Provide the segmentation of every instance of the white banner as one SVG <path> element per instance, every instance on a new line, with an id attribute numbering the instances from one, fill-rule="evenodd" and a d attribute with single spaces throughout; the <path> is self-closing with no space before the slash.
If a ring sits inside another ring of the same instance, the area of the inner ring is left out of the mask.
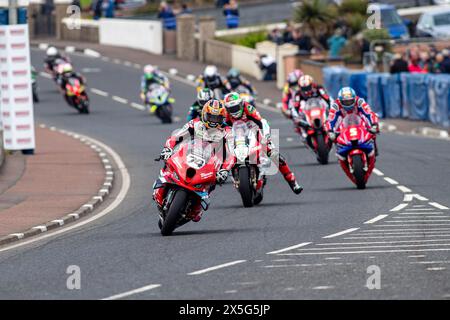
<path id="1" fill-rule="evenodd" d="M 3 126 L 3 134 L 4 148 L 7 150 L 16 150 L 35 149 L 35 140 L 32 93 L 31 74 L 30 54 L 28 32 L 28 25 L 10 25 L 8 26 L 0 26 L 0 116 Z"/>

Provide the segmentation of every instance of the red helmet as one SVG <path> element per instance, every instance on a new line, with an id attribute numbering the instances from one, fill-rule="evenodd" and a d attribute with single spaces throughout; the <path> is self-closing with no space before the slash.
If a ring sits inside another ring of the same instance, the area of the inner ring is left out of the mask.
<path id="1" fill-rule="evenodd" d="M 312 77 L 309 75 L 303 75 L 299 80 L 300 91 L 303 96 L 306 97 L 311 97 L 313 93 L 313 85 L 314 81 Z"/>

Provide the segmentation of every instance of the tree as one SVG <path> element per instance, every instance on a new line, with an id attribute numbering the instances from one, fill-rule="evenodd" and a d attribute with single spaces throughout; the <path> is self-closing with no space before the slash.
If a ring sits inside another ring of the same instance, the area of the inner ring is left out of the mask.
<path id="1" fill-rule="evenodd" d="M 317 31 L 324 28 L 324 27 L 328 28 L 335 21 L 336 11 L 334 7 L 323 0 L 305 0 L 297 7 L 294 13 L 294 18 L 295 22 L 298 22 L 303 24 L 310 29 L 314 37 L 317 37 Z"/>

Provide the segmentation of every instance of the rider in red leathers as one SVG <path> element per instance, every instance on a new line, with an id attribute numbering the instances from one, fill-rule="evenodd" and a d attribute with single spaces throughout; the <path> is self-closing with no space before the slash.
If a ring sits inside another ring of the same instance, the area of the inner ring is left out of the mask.
<path id="1" fill-rule="evenodd" d="M 216 183 L 223 184 L 227 179 L 228 173 L 234 165 L 236 160 L 232 151 L 232 146 L 233 142 L 231 128 L 225 125 L 226 111 L 221 100 L 212 99 L 205 104 L 202 110 L 201 116 L 188 122 L 180 129 L 167 139 L 165 146 L 161 153 L 160 158 L 166 160 L 172 156 L 174 148 L 184 140 L 197 138 L 212 144 L 214 147 L 215 154 L 221 156 L 222 163 L 216 174 Z M 162 205 L 165 197 L 165 189 L 162 187 L 155 187 L 160 185 L 157 180 L 154 185 L 153 197 L 160 207 Z M 193 204 L 189 215 L 195 223 L 200 221 L 202 213 L 201 201 L 197 203 Z M 212 186 L 208 192 L 214 191 L 215 186 Z"/>
<path id="2" fill-rule="evenodd" d="M 237 92 L 231 92 L 225 96 L 224 102 L 227 112 L 226 123 L 232 126 L 233 123 L 238 120 L 246 121 L 253 121 L 263 133 L 267 140 L 267 156 L 273 159 L 275 157 L 279 154 L 279 170 L 294 193 L 299 194 L 302 192 L 303 188 L 296 180 L 294 173 L 290 169 L 284 157 L 278 153 L 270 138 L 270 132 L 264 132 L 263 123 L 264 120 L 254 106 L 242 100 Z"/>
<path id="3" fill-rule="evenodd" d="M 376 113 L 372 111 L 368 103 L 362 98 L 356 95 L 355 90 L 349 87 L 344 87 L 339 91 L 337 99 L 333 103 L 326 122 L 325 127 L 331 140 L 334 142 L 339 134 L 339 129 L 344 117 L 348 114 L 355 113 L 361 117 L 368 127 L 368 131 L 375 135 L 379 133 L 379 119 Z M 341 154 L 339 148 L 337 148 L 337 155 L 340 163 L 345 172 L 348 172 L 348 167 L 345 163 L 345 154 Z M 374 143 L 375 155 L 378 156 L 378 150 L 374 136 Z"/>

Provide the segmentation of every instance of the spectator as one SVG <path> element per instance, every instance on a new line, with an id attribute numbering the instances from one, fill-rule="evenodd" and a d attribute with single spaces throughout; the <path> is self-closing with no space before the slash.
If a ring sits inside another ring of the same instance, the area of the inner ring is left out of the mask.
<path id="1" fill-rule="evenodd" d="M 426 51 L 421 51 L 420 53 L 420 57 L 419 64 L 423 71 L 426 72 L 432 72 L 433 68 L 433 63 L 430 57 L 430 54 Z"/>
<path id="2" fill-rule="evenodd" d="M 289 22 L 286 27 L 283 33 L 283 42 L 286 43 L 291 43 L 293 41 L 292 34 L 294 30 L 294 27 L 291 22 Z"/>
<path id="3" fill-rule="evenodd" d="M 421 67 L 419 63 L 420 63 L 420 58 L 419 60 L 418 54 L 414 53 L 415 54 L 411 54 L 410 58 L 410 62 L 408 66 L 408 69 L 410 73 L 425 73 L 425 72 Z"/>
<path id="4" fill-rule="evenodd" d="M 443 70 L 442 63 L 444 61 L 444 57 L 442 53 L 437 53 L 435 59 L 433 66 L 432 72 L 435 73 L 442 73 L 446 70 Z"/>
<path id="5" fill-rule="evenodd" d="M 443 73 L 450 74 L 450 52 L 448 49 L 444 49 L 443 51 L 442 49 L 443 60 L 441 64 L 441 72 Z"/>
<path id="6" fill-rule="evenodd" d="M 161 1 L 158 14 L 158 18 L 163 20 L 163 24 L 165 29 L 170 30 L 175 30 L 176 28 L 176 18 L 171 7 L 165 1 Z"/>
<path id="7" fill-rule="evenodd" d="M 227 28 L 232 29 L 230 28 L 235 28 L 239 27 L 239 11 L 237 1 L 233 0 L 230 0 L 229 3 L 224 5 L 223 13 L 226 17 Z"/>
<path id="8" fill-rule="evenodd" d="M 341 51 L 345 45 L 346 41 L 345 37 L 343 37 L 341 29 L 336 29 L 335 34 L 328 39 L 327 41 L 329 49 L 329 57 L 334 58 L 340 57 L 341 55 Z"/>
<path id="9" fill-rule="evenodd" d="M 395 53 L 394 59 L 392 62 L 390 69 L 390 73 L 393 74 L 404 72 L 409 72 L 408 68 L 408 64 L 407 62 L 401 54 L 397 53 L 396 55 Z"/>
<path id="10" fill-rule="evenodd" d="M 104 14 L 106 18 L 114 18 L 115 14 L 115 1 L 113 0 L 105 0 L 103 1 L 105 8 L 105 14 Z"/>
<path id="11" fill-rule="evenodd" d="M 100 19 L 102 16 L 103 15 L 102 10 L 103 4 L 103 0 L 97 0 L 94 6 L 93 13 L 93 19 L 96 20 Z"/>
<path id="12" fill-rule="evenodd" d="M 279 29 L 278 28 L 274 28 L 273 31 L 272 29 L 268 35 L 268 40 L 273 42 L 279 45 L 281 45 L 283 42 L 283 36 Z"/>
<path id="13" fill-rule="evenodd" d="M 299 49 L 299 51 L 307 52 L 308 53 L 311 51 L 312 47 L 311 38 L 307 35 L 303 33 L 300 29 L 295 29 L 292 34 L 293 39 L 291 43 L 297 45 Z"/>
<path id="14" fill-rule="evenodd" d="M 186 3 L 183 3 L 181 7 L 181 12 L 180 10 L 179 15 L 188 14 L 192 14 L 192 10 L 190 9 Z"/>
<path id="15" fill-rule="evenodd" d="M 362 33 L 360 33 L 356 35 L 356 39 L 358 47 L 359 47 L 361 56 L 360 57 L 362 62 L 363 60 L 364 55 L 366 52 L 370 52 L 370 43 L 364 37 Z"/>
<path id="16" fill-rule="evenodd" d="M 263 54 L 264 55 L 258 54 L 258 60 L 255 62 L 258 63 L 260 69 L 263 73 L 262 81 L 266 81 L 275 80 L 276 78 L 277 68 L 275 59 L 272 56 Z"/>

